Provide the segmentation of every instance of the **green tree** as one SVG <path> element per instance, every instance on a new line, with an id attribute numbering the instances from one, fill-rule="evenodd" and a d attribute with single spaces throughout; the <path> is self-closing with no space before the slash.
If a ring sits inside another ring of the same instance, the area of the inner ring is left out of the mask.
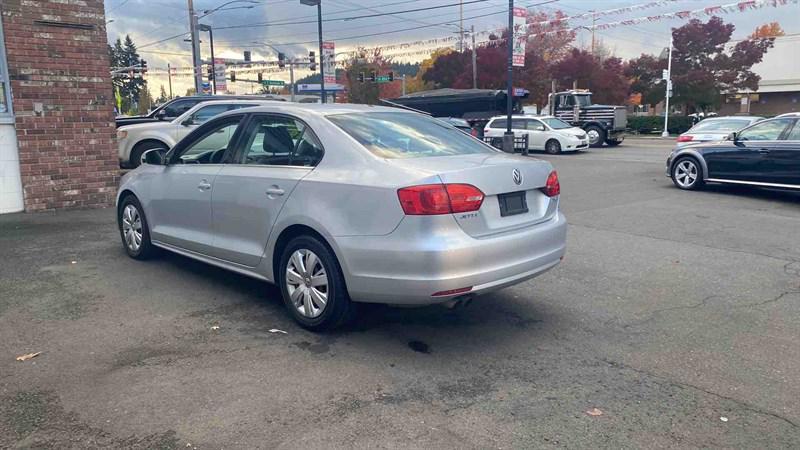
<path id="1" fill-rule="evenodd" d="M 138 105 L 142 91 L 146 86 L 147 82 L 143 77 L 141 71 L 132 67 L 141 65 L 142 60 L 139 55 L 135 44 L 128 34 L 123 42 L 119 37 L 115 42 L 113 47 L 109 46 L 109 54 L 112 67 L 114 71 L 112 75 L 112 83 L 119 92 L 122 99 L 122 111 L 126 111 L 138 109 Z"/>
<path id="2" fill-rule="evenodd" d="M 165 89 L 163 84 L 161 85 L 160 86 L 160 92 L 158 98 L 155 99 L 155 103 L 160 105 L 170 100 L 171 99 L 168 95 Z"/>

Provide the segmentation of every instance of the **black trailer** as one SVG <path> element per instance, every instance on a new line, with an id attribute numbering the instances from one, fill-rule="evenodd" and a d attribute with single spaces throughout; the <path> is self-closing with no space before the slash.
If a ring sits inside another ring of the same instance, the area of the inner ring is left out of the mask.
<path id="1" fill-rule="evenodd" d="M 467 120 L 473 128 L 477 129 L 482 134 L 484 125 L 493 117 L 506 114 L 507 102 L 507 94 L 505 90 L 480 89 L 452 89 L 451 88 L 417 92 L 389 100 L 393 103 L 428 113 L 435 117 L 455 117 Z M 521 101 L 529 96 L 528 91 L 523 91 L 521 96 L 514 96 L 512 105 L 513 113 L 518 114 L 522 113 L 522 106 Z"/>

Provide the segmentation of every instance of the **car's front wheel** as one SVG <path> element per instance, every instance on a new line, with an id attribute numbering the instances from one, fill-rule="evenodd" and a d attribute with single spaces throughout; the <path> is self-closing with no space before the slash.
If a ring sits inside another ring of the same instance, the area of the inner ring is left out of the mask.
<path id="1" fill-rule="evenodd" d="M 593 125 L 586 128 L 586 132 L 588 137 L 590 147 L 597 148 L 602 146 L 606 139 L 606 132 L 601 128 L 597 126 Z"/>
<path id="2" fill-rule="evenodd" d="M 557 139 L 552 139 L 548 141 L 547 142 L 545 146 L 545 151 L 549 154 L 559 154 L 562 152 L 562 148 L 560 143 Z"/>
<path id="3" fill-rule="evenodd" d="M 143 210 L 137 198 L 133 195 L 128 195 L 122 201 L 118 209 L 118 224 L 123 245 L 128 255 L 135 259 L 146 259 L 153 255 L 155 249 L 150 240 L 148 223 Z"/>
<path id="4" fill-rule="evenodd" d="M 671 177 L 674 184 L 679 188 L 685 190 L 695 190 L 700 188 L 704 183 L 702 169 L 695 158 L 689 157 L 679 158 L 672 166 Z"/>
<path id="5" fill-rule="evenodd" d="M 350 318 L 353 312 L 353 305 L 349 298 L 340 266 L 333 252 L 315 236 L 303 235 L 291 240 L 282 251 L 278 273 L 278 281 L 285 305 L 293 317 L 301 326 L 314 331 L 336 328 Z"/>

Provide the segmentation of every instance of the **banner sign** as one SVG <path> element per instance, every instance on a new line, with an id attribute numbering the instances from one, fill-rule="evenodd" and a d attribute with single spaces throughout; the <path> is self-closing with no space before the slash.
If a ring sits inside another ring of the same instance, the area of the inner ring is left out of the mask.
<path id="1" fill-rule="evenodd" d="M 223 93 L 227 91 L 226 69 L 226 65 L 225 60 L 218 58 L 214 58 L 214 80 L 216 88 L 217 93 Z"/>
<path id="2" fill-rule="evenodd" d="M 324 81 L 326 85 L 336 83 L 335 60 L 335 47 L 334 42 L 323 42 L 323 49 L 322 60 L 324 75 Z"/>
<path id="3" fill-rule="evenodd" d="M 527 37 L 526 28 L 527 12 L 527 8 L 521 7 L 515 7 L 513 10 L 513 66 L 518 67 L 524 67 L 525 63 L 525 52 Z"/>

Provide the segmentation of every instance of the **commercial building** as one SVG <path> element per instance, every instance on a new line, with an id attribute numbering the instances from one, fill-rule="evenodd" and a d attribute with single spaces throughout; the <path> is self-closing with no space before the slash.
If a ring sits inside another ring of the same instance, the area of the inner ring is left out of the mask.
<path id="1" fill-rule="evenodd" d="M 0 5 L 0 139 L 0 213 L 105 206 L 113 203 L 119 172 L 115 145 L 114 100 L 110 76 L 103 0 L 1 0 Z"/>

